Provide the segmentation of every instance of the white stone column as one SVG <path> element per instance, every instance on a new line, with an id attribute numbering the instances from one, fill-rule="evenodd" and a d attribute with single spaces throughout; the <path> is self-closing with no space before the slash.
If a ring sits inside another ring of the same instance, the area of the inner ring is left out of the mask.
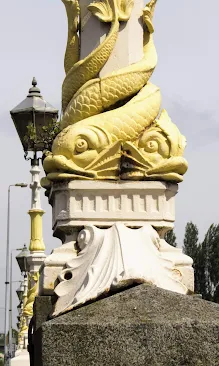
<path id="1" fill-rule="evenodd" d="M 28 213 L 29 213 L 31 220 L 31 237 L 29 249 L 30 251 L 30 255 L 28 258 L 28 264 L 29 268 L 28 279 L 29 280 L 27 301 L 26 305 L 24 309 L 24 314 L 28 317 L 29 321 L 33 314 L 33 305 L 35 297 L 38 293 L 39 277 L 39 270 L 44 261 L 46 257 L 45 252 L 45 247 L 43 239 L 43 235 L 42 218 L 44 212 L 41 207 L 40 193 L 41 189 L 40 180 L 40 176 L 39 159 L 33 158 L 30 172 L 32 176 L 32 181 L 30 187 L 32 191 L 31 202 L 31 208 Z"/>
<path id="2" fill-rule="evenodd" d="M 40 182 L 40 176 L 39 159 L 32 159 L 32 164 L 30 172 L 32 177 L 30 187 L 32 191 L 31 200 L 31 208 L 28 213 L 29 213 L 31 220 L 31 236 L 29 249 L 30 253 L 29 257 L 27 258 L 28 266 L 28 285 L 26 289 L 26 298 L 24 303 L 23 316 L 26 320 L 27 330 L 29 325 L 30 320 L 33 315 L 33 306 L 35 297 L 38 293 L 39 279 L 39 270 L 44 261 L 46 257 L 45 252 L 45 246 L 43 241 L 42 222 L 42 217 L 44 213 L 41 207 L 40 194 L 41 187 Z M 27 348 L 28 340 L 25 333 L 24 346 L 25 350 Z"/>
<path id="3" fill-rule="evenodd" d="M 108 61 L 101 71 L 100 76 L 103 76 L 140 60 L 143 55 L 143 30 L 141 17 L 144 6 L 144 0 L 135 0 L 133 9 L 129 21 L 121 23 L 119 35 L 114 49 Z M 85 57 L 104 40 L 110 29 L 110 24 L 101 23 L 95 16 L 93 16 L 87 8 L 91 1 L 89 0 L 80 0 L 81 14 L 81 59 Z"/>
<path id="4" fill-rule="evenodd" d="M 29 213 L 31 220 L 31 236 L 29 249 L 31 253 L 27 259 L 28 269 L 28 275 L 24 279 L 24 290 L 20 324 L 18 349 L 14 357 L 11 361 L 11 365 L 24 366 L 29 366 L 29 354 L 27 350 L 28 342 L 28 328 L 30 320 L 33 314 L 33 305 L 35 297 L 38 293 L 39 279 L 39 270 L 46 257 L 45 252 L 45 246 L 43 241 L 42 224 L 42 217 L 44 213 L 41 207 L 40 192 L 41 188 L 40 181 L 40 176 L 39 159 L 32 159 L 32 163 L 30 172 L 32 177 L 30 186 L 32 194 L 31 195 L 31 208 L 28 213 Z"/>

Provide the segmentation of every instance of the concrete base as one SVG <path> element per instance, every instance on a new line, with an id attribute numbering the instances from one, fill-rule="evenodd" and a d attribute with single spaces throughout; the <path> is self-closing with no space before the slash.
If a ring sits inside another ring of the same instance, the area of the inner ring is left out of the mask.
<path id="1" fill-rule="evenodd" d="M 104 366 L 146 366 L 181 366 L 185 365 L 198 366 L 218 366 L 219 354 L 219 305 L 205 301 L 193 296 L 185 296 L 144 284 L 138 286 L 70 312 L 55 319 L 44 322 L 34 334 L 35 346 L 35 355 L 37 355 L 37 362 L 34 366 Z M 40 296 L 37 300 L 38 307 L 41 300 Z"/>
<path id="2" fill-rule="evenodd" d="M 11 361 L 10 365 L 13 366 L 29 366 L 30 364 L 29 354 L 26 350 L 22 350 L 20 354 L 15 357 L 11 359 Z"/>

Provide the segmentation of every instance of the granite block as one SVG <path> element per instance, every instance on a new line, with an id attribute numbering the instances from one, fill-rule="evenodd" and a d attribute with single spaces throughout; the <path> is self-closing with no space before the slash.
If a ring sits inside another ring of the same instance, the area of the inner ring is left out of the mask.
<path id="1" fill-rule="evenodd" d="M 124 291 L 82 307 L 56 318 L 45 322 L 36 332 L 37 343 L 35 347 L 35 354 L 39 355 L 36 366 L 144 366 L 184 366 L 188 365 L 195 366 L 219 366 L 219 305 L 191 296 L 181 295 L 152 286 L 143 284 Z"/>

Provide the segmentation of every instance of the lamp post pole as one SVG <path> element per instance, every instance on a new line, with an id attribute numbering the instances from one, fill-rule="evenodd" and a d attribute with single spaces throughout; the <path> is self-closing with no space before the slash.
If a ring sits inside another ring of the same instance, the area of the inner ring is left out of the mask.
<path id="1" fill-rule="evenodd" d="M 31 204 L 31 209 L 27 212 L 30 216 L 31 224 L 31 236 L 29 248 L 30 253 L 27 259 L 28 267 L 28 288 L 27 299 L 26 303 L 24 307 L 23 314 L 26 317 L 28 326 L 33 314 L 33 305 L 35 297 L 38 293 L 39 279 L 39 270 L 44 261 L 46 257 L 45 252 L 45 247 L 43 239 L 43 235 L 42 218 L 44 212 L 41 207 L 40 194 L 41 187 L 40 182 L 40 176 L 39 159 L 37 158 L 37 154 L 35 151 L 34 158 L 35 159 L 31 159 L 31 168 L 30 172 L 32 176 L 32 181 L 30 187 L 32 191 Z"/>
<path id="2" fill-rule="evenodd" d="M 21 316 L 20 321 L 19 338 L 18 345 L 18 349 L 22 351 L 22 350 L 26 350 L 27 346 L 28 330 L 27 320 L 24 314 L 24 308 L 26 304 L 27 300 L 28 283 L 27 274 L 25 272 L 23 286 L 24 286 L 24 290 L 22 298 L 20 316 Z"/>
<path id="3" fill-rule="evenodd" d="M 7 232 L 6 251 L 6 268 L 5 287 L 5 310 L 4 329 L 4 358 L 6 361 L 7 355 L 7 324 L 8 306 L 8 295 L 9 275 L 9 268 L 10 262 L 9 264 L 10 257 L 9 259 L 10 243 L 10 188 L 13 187 L 19 187 L 24 188 L 28 186 L 26 183 L 18 183 L 10 185 L 9 184 L 8 191 L 8 196 L 7 215 Z"/>
<path id="4" fill-rule="evenodd" d="M 24 278 L 22 282 L 21 287 L 22 291 L 20 291 L 20 295 L 19 298 L 20 302 L 18 306 L 17 306 L 19 318 L 18 336 L 18 344 L 17 355 L 20 354 L 23 349 L 24 345 L 23 333 L 22 332 L 24 316 L 23 315 L 23 306 L 24 296 L 26 289 L 25 287 L 26 283 L 26 276 L 24 273 Z M 15 355 L 16 357 L 16 354 Z"/>
<path id="5" fill-rule="evenodd" d="M 8 190 L 8 200 L 7 219 L 7 234 L 6 253 L 6 270 L 5 293 L 5 310 L 4 329 L 4 357 L 6 361 L 7 349 L 7 340 L 6 342 L 7 334 L 7 316 L 8 298 L 8 294 L 9 274 L 9 251 L 10 231 L 10 188 L 14 185 L 9 185 Z"/>
<path id="6" fill-rule="evenodd" d="M 18 290 L 22 293 L 22 303 L 20 316 L 21 316 L 20 320 L 19 335 L 19 348 L 22 349 L 26 349 L 28 324 L 24 315 L 24 307 L 26 306 L 27 298 L 27 289 L 28 283 L 27 278 L 27 274 L 29 270 L 27 259 L 29 255 L 29 251 L 24 243 L 24 247 L 20 250 L 22 251 L 16 256 L 16 259 L 22 274 L 24 274 L 24 280 L 22 284 L 22 291 Z M 19 299 L 21 300 L 20 297 L 19 295 Z"/>
<path id="7" fill-rule="evenodd" d="M 12 262 L 12 258 L 13 260 L 12 254 L 14 251 L 18 251 L 24 249 L 22 248 L 18 248 L 16 249 L 12 249 L 11 252 L 10 269 L 10 286 L 9 303 L 9 343 L 8 345 L 10 358 L 12 358 L 13 354 L 12 345 L 12 310 L 12 306 L 13 300 L 12 302 L 13 297 L 12 290 L 12 283 L 18 281 L 12 281 L 12 273 L 13 275 L 12 267 L 13 269 Z"/>
<path id="8" fill-rule="evenodd" d="M 58 130 L 58 110 L 48 103 L 41 94 L 40 90 L 37 86 L 37 80 L 33 78 L 31 87 L 27 96 L 23 101 L 10 111 L 13 121 L 24 150 L 26 160 L 30 160 L 27 157 L 29 152 L 33 153 L 33 157 L 31 160 L 31 169 L 32 181 L 30 187 L 32 190 L 32 197 L 31 208 L 28 212 L 31 220 L 31 237 L 29 249 L 30 253 L 28 260 L 28 268 L 29 272 L 28 277 L 28 291 L 24 293 L 23 310 L 22 316 L 24 320 L 26 317 L 26 325 L 23 323 L 20 334 L 26 336 L 27 332 L 27 326 L 33 314 L 33 304 L 35 296 L 38 292 L 39 274 L 39 269 L 45 258 L 45 246 L 43 241 L 42 224 L 42 217 L 44 213 L 41 207 L 40 200 L 40 177 L 39 158 L 37 158 L 37 152 L 41 152 L 49 148 L 49 144 L 53 141 L 55 135 Z M 25 342 L 24 348 L 27 347 Z"/>

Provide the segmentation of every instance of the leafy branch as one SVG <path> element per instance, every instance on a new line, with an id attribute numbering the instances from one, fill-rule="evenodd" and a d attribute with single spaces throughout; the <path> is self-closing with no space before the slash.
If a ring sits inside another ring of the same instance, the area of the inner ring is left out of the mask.
<path id="1" fill-rule="evenodd" d="M 41 150 L 51 150 L 53 141 L 54 141 L 55 137 L 59 134 L 60 130 L 59 122 L 56 120 L 51 121 L 47 126 L 43 126 L 39 129 L 35 129 L 37 128 L 31 123 L 27 126 L 27 133 L 24 138 L 24 142 L 28 148 L 29 149 L 33 150 L 37 148 Z"/>

